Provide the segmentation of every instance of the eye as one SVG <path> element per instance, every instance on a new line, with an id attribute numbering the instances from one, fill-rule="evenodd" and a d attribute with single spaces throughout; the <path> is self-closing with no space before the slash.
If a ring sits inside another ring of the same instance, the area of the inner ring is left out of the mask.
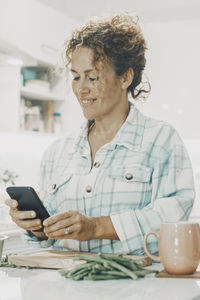
<path id="1" fill-rule="evenodd" d="M 78 77 L 74 77 L 73 80 L 73 81 L 77 81 L 81 78 L 77 76 Z"/>
<path id="2" fill-rule="evenodd" d="M 89 77 L 89 80 L 92 81 L 98 80 L 98 77 Z"/>

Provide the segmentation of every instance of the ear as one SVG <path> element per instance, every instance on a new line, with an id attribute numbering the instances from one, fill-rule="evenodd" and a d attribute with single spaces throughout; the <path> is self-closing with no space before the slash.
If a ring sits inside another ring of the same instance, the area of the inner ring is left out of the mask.
<path id="1" fill-rule="evenodd" d="M 122 76 L 121 81 L 121 85 L 122 89 L 126 89 L 125 90 L 129 87 L 133 80 L 134 76 L 134 72 L 132 68 L 129 68 Z"/>

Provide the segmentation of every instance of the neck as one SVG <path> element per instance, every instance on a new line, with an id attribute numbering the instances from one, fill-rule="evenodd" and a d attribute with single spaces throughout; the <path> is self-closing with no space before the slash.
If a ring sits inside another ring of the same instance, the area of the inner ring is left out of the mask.
<path id="1" fill-rule="evenodd" d="M 118 131 L 121 127 L 125 121 L 129 112 L 129 104 L 127 101 L 127 105 L 122 112 L 121 110 L 120 113 L 115 115 L 111 118 L 95 119 L 95 123 L 93 127 L 92 125 L 91 131 L 92 130 L 94 135 L 97 135 L 102 137 L 111 136 L 111 135 L 114 136 Z"/>

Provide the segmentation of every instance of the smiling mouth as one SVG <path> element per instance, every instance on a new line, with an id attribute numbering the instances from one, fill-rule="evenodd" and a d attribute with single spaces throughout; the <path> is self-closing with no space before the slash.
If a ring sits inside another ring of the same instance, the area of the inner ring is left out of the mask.
<path id="1" fill-rule="evenodd" d="M 94 103 L 97 99 L 95 98 L 93 99 L 80 99 L 81 104 L 84 105 L 89 105 Z"/>

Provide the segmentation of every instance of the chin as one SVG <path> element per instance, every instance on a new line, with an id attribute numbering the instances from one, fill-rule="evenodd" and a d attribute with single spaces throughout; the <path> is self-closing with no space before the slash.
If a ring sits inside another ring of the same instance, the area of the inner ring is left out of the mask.
<path id="1" fill-rule="evenodd" d="M 84 114 L 83 114 L 86 119 L 89 120 L 94 120 L 95 119 L 94 115 Z"/>
<path id="2" fill-rule="evenodd" d="M 88 112 L 84 110 L 82 110 L 83 114 L 86 119 L 91 120 L 95 119 L 95 114 L 93 113 Z"/>

